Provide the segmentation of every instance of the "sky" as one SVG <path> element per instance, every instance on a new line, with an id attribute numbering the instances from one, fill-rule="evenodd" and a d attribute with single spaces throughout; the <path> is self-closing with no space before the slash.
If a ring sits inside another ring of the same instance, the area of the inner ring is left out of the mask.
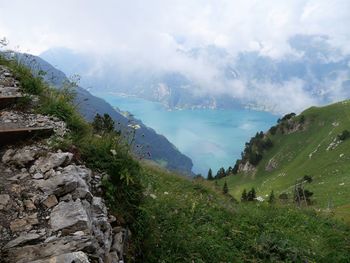
<path id="1" fill-rule="evenodd" d="M 0 37 L 6 37 L 10 42 L 11 48 L 37 55 L 51 48 L 64 47 L 79 52 L 88 52 L 100 58 L 99 64 L 111 63 L 115 61 L 132 69 L 145 67 L 155 70 L 181 70 L 188 74 L 206 89 L 227 90 L 221 83 L 214 85 L 217 72 L 216 65 L 209 65 L 200 60 L 195 60 L 179 55 L 179 50 L 189 50 L 193 48 L 213 45 L 226 50 L 233 56 L 244 51 L 257 51 L 262 55 L 278 59 L 294 52 L 288 43 L 288 39 L 296 34 L 317 35 L 326 35 L 330 44 L 344 54 L 350 54 L 350 0 L 263 0 L 172 0 L 130 0 L 126 1 L 112 0 L 36 0 L 26 1 L 14 0 L 8 1 L 0 0 Z M 233 87 L 235 95 L 247 92 L 237 82 Z M 311 98 L 305 98 L 305 102 L 300 102 L 300 108 L 315 101 Z M 266 87 L 272 87 L 268 82 Z M 301 81 L 296 79 L 297 84 Z M 300 92 L 297 87 L 296 92 Z"/>
<path id="2" fill-rule="evenodd" d="M 146 57 L 145 51 L 173 52 L 180 46 L 189 47 L 214 44 L 227 49 L 232 53 L 244 50 L 261 49 L 266 54 L 273 56 L 279 56 L 290 50 L 287 44 L 288 38 L 296 34 L 324 34 L 329 36 L 336 45 L 349 52 L 350 31 L 348 26 L 350 22 L 350 1 L 346 0 L 298 0 L 272 1 L 246 0 L 242 1 L 222 0 L 211 1 L 205 0 L 179 0 L 175 1 L 153 0 L 133 0 L 129 1 L 109 0 L 96 1 L 92 0 L 53 0 L 49 1 L 41 0 L 22 1 L 16 0 L 6 1 L 0 0 L 0 35 L 5 36 L 14 44 L 37 55 L 46 49 L 56 46 L 62 46 L 74 49 L 101 52 L 111 52 L 138 53 Z M 152 56 L 158 56 L 153 52 Z"/>

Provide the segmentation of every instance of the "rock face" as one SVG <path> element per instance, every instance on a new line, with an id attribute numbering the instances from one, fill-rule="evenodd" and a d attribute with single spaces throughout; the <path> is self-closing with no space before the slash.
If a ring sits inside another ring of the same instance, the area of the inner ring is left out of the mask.
<path id="1" fill-rule="evenodd" d="M 248 162 L 244 163 L 239 164 L 238 170 L 239 172 L 248 173 L 254 173 L 256 172 L 256 168 L 251 164 Z"/>

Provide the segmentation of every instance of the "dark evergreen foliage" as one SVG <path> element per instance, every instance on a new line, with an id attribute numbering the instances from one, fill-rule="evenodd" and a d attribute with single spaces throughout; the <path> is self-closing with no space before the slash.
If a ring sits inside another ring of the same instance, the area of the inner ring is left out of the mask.
<path id="1" fill-rule="evenodd" d="M 208 180 L 214 180 L 214 178 L 212 174 L 212 169 L 210 168 L 208 172 L 207 179 Z"/>
<path id="2" fill-rule="evenodd" d="M 307 183 L 311 183 L 312 181 L 312 177 L 308 175 L 305 175 L 303 178 L 303 180 L 307 182 Z"/>
<path id="3" fill-rule="evenodd" d="M 215 177 L 215 179 L 220 179 L 226 176 L 226 172 L 224 168 L 222 166 L 218 171 Z"/>
<path id="4" fill-rule="evenodd" d="M 243 202 L 247 201 L 247 194 L 246 189 L 244 189 L 241 196 L 241 202 Z"/>
<path id="5" fill-rule="evenodd" d="M 247 201 L 255 201 L 256 199 L 256 192 L 254 187 L 248 192 L 247 197 Z"/>
<path id="6" fill-rule="evenodd" d="M 223 194 L 226 194 L 224 195 L 228 194 L 228 188 L 226 180 L 223 187 Z"/>
<path id="7" fill-rule="evenodd" d="M 344 130 L 341 134 L 338 135 L 338 139 L 343 141 L 349 138 L 350 136 L 350 132 L 348 130 Z"/>
<path id="8" fill-rule="evenodd" d="M 304 201 L 308 204 L 308 205 L 312 203 L 311 198 L 311 197 L 313 194 L 314 193 L 306 189 L 299 185 L 295 190 L 294 195 L 294 202 L 298 203 L 299 204 Z"/>
<path id="9" fill-rule="evenodd" d="M 288 194 L 286 193 L 282 193 L 279 195 L 279 199 L 282 201 L 287 201 L 288 199 Z"/>
<path id="10" fill-rule="evenodd" d="M 115 127 L 114 126 L 115 124 L 113 120 L 110 116 L 109 114 L 104 114 L 102 117 L 100 114 L 96 114 L 92 123 L 93 129 L 95 133 L 100 134 L 110 133 L 113 132 Z"/>
<path id="11" fill-rule="evenodd" d="M 275 203 L 275 198 L 274 191 L 272 190 L 269 196 L 268 203 L 271 204 Z"/>

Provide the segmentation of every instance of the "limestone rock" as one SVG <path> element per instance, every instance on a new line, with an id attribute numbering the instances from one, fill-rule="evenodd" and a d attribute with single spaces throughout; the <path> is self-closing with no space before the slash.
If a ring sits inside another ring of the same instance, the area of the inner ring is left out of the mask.
<path id="1" fill-rule="evenodd" d="M 2 162 L 4 163 L 8 163 L 12 160 L 12 156 L 15 154 L 15 150 L 11 149 L 8 149 L 4 154 L 2 157 Z"/>
<path id="2" fill-rule="evenodd" d="M 12 232 L 27 231 L 31 230 L 32 229 L 32 225 L 28 223 L 26 219 L 16 219 L 10 223 L 10 228 Z"/>
<path id="3" fill-rule="evenodd" d="M 39 234 L 33 233 L 22 233 L 19 237 L 9 242 L 4 248 L 5 249 L 11 248 L 20 245 L 25 244 L 27 242 L 35 240 L 40 238 L 41 236 Z"/>
<path id="4" fill-rule="evenodd" d="M 59 197 L 63 196 L 69 193 L 71 193 L 74 198 L 86 198 L 91 199 L 92 195 L 89 190 L 89 187 L 84 178 L 87 179 L 90 177 L 91 172 L 89 169 L 83 168 L 73 165 L 69 165 L 62 170 L 61 174 L 52 177 L 46 180 L 38 180 L 36 183 L 37 187 L 43 191 L 47 195 L 51 195 L 53 194 Z"/>
<path id="5" fill-rule="evenodd" d="M 73 155 L 72 153 L 65 153 L 60 152 L 56 153 L 51 153 L 47 156 L 45 157 L 41 157 L 35 162 L 35 166 L 36 166 L 38 171 L 40 171 L 44 173 L 52 169 L 60 166 L 69 164 L 72 159 Z"/>
<path id="6" fill-rule="evenodd" d="M 29 163 L 35 160 L 36 156 L 39 154 L 40 148 L 35 146 L 25 146 L 25 147 L 17 149 L 18 150 L 10 149 L 5 152 L 5 153 L 2 158 L 2 162 L 5 163 L 13 164 L 20 167 L 24 167 Z"/>
<path id="7" fill-rule="evenodd" d="M 0 205 L 5 206 L 7 205 L 10 200 L 10 196 L 7 194 L 0 194 Z"/>
<path id="8" fill-rule="evenodd" d="M 58 201 L 55 195 L 50 195 L 43 203 L 47 208 L 51 208 L 59 203 L 58 202 Z"/>
<path id="9" fill-rule="evenodd" d="M 28 263 L 50 263 L 54 262 L 59 263 L 72 263 L 70 262 L 79 263 L 88 263 L 90 262 L 87 256 L 84 252 L 78 251 L 80 252 L 76 252 L 68 253 L 52 257 L 51 257 L 47 259 L 38 260 L 30 262 Z"/>
<path id="10" fill-rule="evenodd" d="M 33 202 L 34 201 L 32 201 L 28 199 L 29 200 L 25 200 L 24 203 L 24 204 L 27 210 L 31 211 L 36 209 L 36 207 Z"/>
<path id="11" fill-rule="evenodd" d="M 15 247 L 5 250 L 7 257 L 11 262 L 22 263 L 26 263 L 37 260 L 42 260 L 61 255 L 78 251 L 86 250 L 93 245 L 89 237 L 63 236 L 65 237 L 58 238 L 46 243 L 40 243 L 33 245 L 28 245 L 20 247 Z M 66 261 L 56 261 L 59 262 L 68 262 Z"/>
<path id="12" fill-rule="evenodd" d="M 256 169 L 253 165 L 248 162 L 244 163 L 243 165 L 243 163 L 239 164 L 238 170 L 239 172 L 248 173 L 253 173 L 257 170 Z"/>
<path id="13" fill-rule="evenodd" d="M 34 179 L 38 179 L 36 180 L 40 179 L 43 179 L 44 178 L 43 174 L 39 173 L 35 173 L 32 177 Z"/>
<path id="14" fill-rule="evenodd" d="M 89 233 L 91 229 L 91 223 L 84 207 L 82 204 L 81 200 L 78 199 L 77 201 L 63 202 L 60 203 L 56 206 L 53 209 L 50 216 L 50 224 L 53 231 L 63 230 L 66 233 L 72 233 L 80 230 L 86 232 L 84 233 Z"/>

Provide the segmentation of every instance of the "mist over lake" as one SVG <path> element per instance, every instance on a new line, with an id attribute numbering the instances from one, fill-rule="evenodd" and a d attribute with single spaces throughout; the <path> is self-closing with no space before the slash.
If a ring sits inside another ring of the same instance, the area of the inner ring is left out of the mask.
<path id="1" fill-rule="evenodd" d="M 244 148 L 245 143 L 258 131 L 265 131 L 275 124 L 278 117 L 270 113 L 257 111 L 246 109 L 227 109 L 213 110 L 209 109 L 183 110 L 169 110 L 159 103 L 153 102 L 138 98 L 121 96 L 103 93 L 94 94 L 103 98 L 113 106 L 118 108 L 123 111 L 127 111 L 134 115 L 135 118 L 140 119 L 148 126 L 152 128 L 157 132 L 167 137 L 180 151 L 188 156 L 192 159 L 194 165 L 193 170 L 194 173 L 200 173 L 206 176 L 208 169 L 212 168 L 215 173 L 221 167 L 233 166 L 236 159 L 240 157 L 240 153 Z"/>

